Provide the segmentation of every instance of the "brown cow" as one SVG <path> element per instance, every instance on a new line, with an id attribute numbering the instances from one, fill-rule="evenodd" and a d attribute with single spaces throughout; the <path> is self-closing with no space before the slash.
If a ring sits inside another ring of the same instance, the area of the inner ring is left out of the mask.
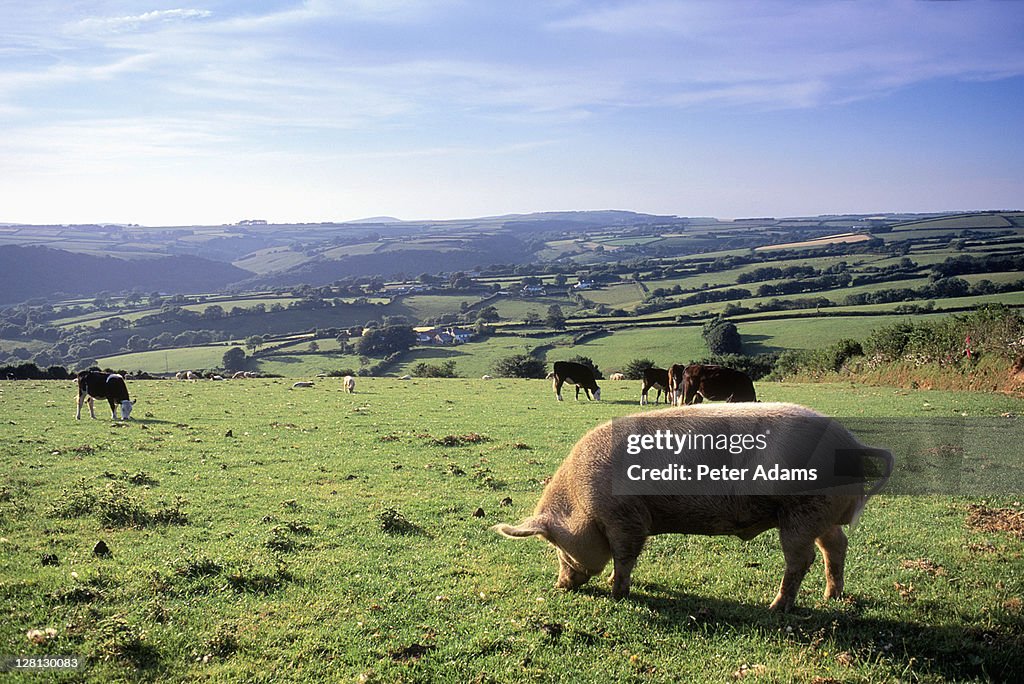
<path id="1" fill-rule="evenodd" d="M 679 406 L 684 405 L 699 404 L 705 399 L 712 401 L 741 402 L 753 402 L 757 401 L 753 383 L 749 377 L 741 371 L 716 365 L 692 364 L 684 367 L 675 363 L 669 370 L 669 384 L 675 405 Z"/>

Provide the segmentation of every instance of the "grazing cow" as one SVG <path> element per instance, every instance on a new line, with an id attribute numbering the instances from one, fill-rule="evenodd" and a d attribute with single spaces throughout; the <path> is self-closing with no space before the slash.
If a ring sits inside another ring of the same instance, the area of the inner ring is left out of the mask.
<path id="1" fill-rule="evenodd" d="M 888 451 L 866 448 L 838 422 L 799 405 L 779 403 L 754 403 L 671 408 L 616 419 L 591 430 L 575 446 L 548 483 L 532 515 L 515 526 L 500 524 L 492 529 L 512 539 L 539 536 L 556 547 L 560 568 L 556 586 L 563 589 L 578 589 L 613 560 L 613 571 L 609 580 L 614 598 L 624 598 L 630 593 L 631 574 L 648 536 L 667 533 L 736 536 L 746 541 L 770 529 L 778 528 L 786 568 L 771 610 L 788 610 L 793 606 L 803 579 L 814 560 L 816 544 L 824 556 L 825 598 L 837 598 L 842 594 L 848 541 L 841 527 L 856 520 L 870 496 L 883 486 L 892 472 L 893 458 Z M 873 486 L 861 485 L 821 491 L 778 488 L 760 494 L 746 490 L 697 496 L 677 493 L 674 483 L 666 481 L 651 485 L 664 494 L 616 493 L 627 472 L 618 448 L 624 435 L 646 436 L 669 420 L 675 434 L 721 433 L 738 424 L 770 427 L 764 447 L 744 448 L 743 456 L 755 463 L 803 462 L 822 456 L 839 472 L 868 460 L 880 463 Z"/>
<path id="2" fill-rule="evenodd" d="M 562 401 L 561 390 L 562 385 L 567 382 L 576 386 L 576 400 L 578 401 L 580 388 L 584 389 L 588 399 L 600 400 L 600 389 L 596 383 L 593 371 L 590 367 L 576 362 L 558 361 L 554 363 L 552 375 L 553 387 L 558 401 Z"/>
<path id="3" fill-rule="evenodd" d="M 486 374 L 481 377 L 482 380 L 489 380 L 493 379 L 491 375 L 486 375 Z"/>
<path id="4" fill-rule="evenodd" d="M 610 375 L 609 378 L 612 381 L 622 381 L 626 380 L 626 375 L 620 372 L 617 372 Z"/>
<path id="5" fill-rule="evenodd" d="M 345 375 L 343 379 L 343 386 L 347 394 L 348 393 L 354 393 L 355 389 L 355 378 L 349 375 Z"/>
<path id="6" fill-rule="evenodd" d="M 310 381 L 301 381 L 293 383 L 291 389 L 302 388 L 306 388 L 313 387 L 314 383 Z"/>
<path id="7" fill-rule="evenodd" d="M 407 374 L 397 378 L 400 380 L 411 380 L 412 378 L 412 376 Z"/>
<path id="8" fill-rule="evenodd" d="M 705 399 L 712 401 L 743 402 L 756 402 L 756 395 L 751 378 L 741 371 L 721 366 L 694 364 L 684 367 L 676 363 L 669 370 L 669 385 L 676 406 L 698 404 Z"/>
<path id="9" fill-rule="evenodd" d="M 76 419 L 80 419 L 83 403 L 88 400 L 90 416 L 95 419 L 94 404 L 94 399 L 107 399 L 111 408 L 112 420 L 117 420 L 117 408 L 119 404 L 123 420 L 128 420 L 135 402 L 130 400 L 128 390 L 123 376 L 118 374 L 95 371 L 82 371 L 77 376 L 78 397 Z"/>
<path id="10" fill-rule="evenodd" d="M 656 399 L 656 404 L 660 402 L 662 394 L 664 391 L 666 403 L 673 403 L 669 389 L 669 370 L 651 367 L 644 369 L 642 389 L 640 401 L 641 406 L 648 404 L 648 391 L 653 388 L 657 390 Z"/>

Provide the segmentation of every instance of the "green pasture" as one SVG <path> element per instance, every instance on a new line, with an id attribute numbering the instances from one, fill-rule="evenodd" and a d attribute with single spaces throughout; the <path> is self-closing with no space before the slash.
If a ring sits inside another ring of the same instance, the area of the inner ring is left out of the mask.
<path id="1" fill-rule="evenodd" d="M 34 354 L 45 349 L 49 345 L 43 341 L 27 339 L 20 339 L 0 338 L 0 347 L 4 352 L 0 358 L 4 358 L 16 348 L 23 348 L 27 349 Z"/>
<path id="2" fill-rule="evenodd" d="M 1021 494 L 1006 486 L 984 498 L 877 495 L 851 532 L 844 599 L 825 602 L 820 557 L 808 575 L 792 614 L 767 612 L 782 574 L 782 557 L 772 531 L 746 542 L 730 537 L 664 536 L 651 538 L 637 565 L 631 598 L 615 602 L 601 579 L 573 593 L 555 590 L 556 556 L 542 541 L 502 539 L 488 528 L 528 516 L 548 478 L 580 435 L 603 420 L 636 411 L 637 383 L 604 383 L 603 402 L 556 402 L 546 381 L 358 379 L 355 395 L 330 380 L 296 391 L 288 380 L 129 383 L 137 404 L 132 421 L 73 420 L 73 392 L 66 382 L 0 382 L 0 653 L 25 657 L 76 655 L 83 664 L 75 673 L 7 674 L 9 681 L 414 682 L 802 681 L 947 682 L 1015 681 L 1023 669 L 1024 540 L 1014 532 L 969 523 L 981 511 L 1011 520 L 1021 515 Z M 758 384 L 761 399 L 797 401 L 838 416 L 982 416 L 1021 415 L 1024 402 L 1003 395 L 914 391 L 844 385 Z M 991 453 L 986 468 L 1019 453 L 1019 440 Z M 102 539 L 110 554 L 93 552 Z"/>
<path id="3" fill-rule="evenodd" d="M 553 361 L 577 355 L 589 357 L 596 363 L 606 377 L 615 372 L 621 371 L 628 361 L 638 358 L 649 358 L 659 366 L 665 368 L 674 363 L 680 363 L 705 356 L 707 348 L 702 338 L 700 326 L 672 326 L 668 327 L 621 329 L 574 346 L 557 354 L 549 353 L 546 360 Z"/>
<path id="4" fill-rule="evenodd" d="M 280 375 L 290 379 L 309 379 L 321 374 L 326 374 L 344 369 L 357 370 L 361 367 L 359 356 L 350 354 L 324 353 L 310 353 L 305 351 L 306 345 L 299 345 L 298 349 L 304 353 L 289 353 L 285 351 L 266 356 L 259 357 L 256 368 L 261 374 Z"/>
<path id="5" fill-rule="evenodd" d="M 631 282 L 612 285 L 599 289 L 580 292 L 584 297 L 596 303 L 618 308 L 632 307 L 642 302 L 645 294 L 637 284 Z"/>
<path id="6" fill-rule="evenodd" d="M 1003 214 L 969 214 L 947 217 L 942 217 L 900 224 L 893 226 L 893 232 L 946 229 L 950 230 L 996 228 L 1008 228 L 1014 226 Z"/>
<path id="7" fill-rule="evenodd" d="M 972 284 L 976 283 L 982 280 L 989 280 L 995 283 L 1002 283 L 1015 282 L 1024 279 L 1024 273 L 1016 271 L 1011 271 L 1007 272 L 996 272 L 988 273 L 968 274 L 957 276 Z"/>
<path id="8" fill-rule="evenodd" d="M 494 375 L 494 365 L 499 359 L 518 354 L 531 353 L 537 346 L 563 341 L 562 336 L 550 336 L 542 338 L 528 338 L 509 335 L 495 335 L 484 340 L 449 346 L 433 346 L 415 347 L 403 356 L 402 361 L 393 368 L 391 375 L 413 374 L 414 367 L 421 362 L 436 365 L 449 360 L 456 361 L 455 371 L 458 376 L 468 378 L 479 378 L 486 374 Z"/>
<path id="9" fill-rule="evenodd" d="M 97 359 L 99 366 L 104 368 L 121 369 L 131 372 L 137 370 L 141 370 L 152 373 L 175 373 L 182 370 L 190 370 L 209 369 L 222 367 L 222 360 L 225 353 L 233 347 L 245 347 L 241 344 L 220 343 L 216 344 L 160 350 L 154 350 L 115 355 Z"/>
<path id="10" fill-rule="evenodd" d="M 549 307 L 557 304 L 561 309 L 564 315 L 569 316 L 580 307 L 565 295 L 550 293 L 546 296 L 530 297 L 507 297 L 503 296 L 492 299 L 487 302 L 487 306 L 494 306 L 501 318 L 505 320 L 518 321 L 524 320 L 528 313 L 532 312 L 537 314 L 542 321 L 546 317 Z"/>
<path id="11" fill-rule="evenodd" d="M 872 284 L 863 286 L 816 292 L 764 297 L 753 297 L 731 301 L 747 306 L 754 306 L 759 303 L 777 299 L 783 301 L 819 296 L 824 296 L 834 302 L 842 302 L 846 295 L 863 292 L 869 292 L 884 288 L 884 285 Z M 1024 304 L 1024 291 L 988 295 L 976 295 L 935 300 L 938 309 L 948 308 L 972 307 L 988 303 L 1003 303 L 1009 305 Z M 675 307 L 652 314 L 650 316 L 671 316 L 683 314 L 690 315 L 706 313 L 711 314 L 722 312 L 730 302 L 724 301 Z M 916 303 L 921 304 L 928 300 L 921 299 L 910 302 L 896 302 L 877 305 L 866 305 L 862 307 L 850 307 L 851 310 L 866 309 L 870 306 L 881 307 L 877 310 L 891 310 L 900 304 Z M 829 310 L 843 310 L 847 306 L 829 307 Z"/>
<path id="12" fill-rule="evenodd" d="M 309 261 L 311 257 L 287 247 L 277 247 L 258 251 L 232 262 L 237 267 L 259 274 L 263 274 L 295 267 Z"/>
<path id="13" fill-rule="evenodd" d="M 444 314 L 456 313 L 460 311 L 461 304 L 465 302 L 470 305 L 480 301 L 480 296 L 471 294 L 453 294 L 451 295 L 416 295 L 404 296 L 398 300 L 403 308 L 408 311 L 408 316 L 412 322 L 421 322 L 427 319 L 435 318 Z"/>

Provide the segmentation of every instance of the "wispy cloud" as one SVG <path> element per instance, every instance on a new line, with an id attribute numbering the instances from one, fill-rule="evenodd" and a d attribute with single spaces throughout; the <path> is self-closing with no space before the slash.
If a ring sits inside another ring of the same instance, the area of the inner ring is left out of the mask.
<path id="1" fill-rule="evenodd" d="M 547 23 L 548 30 L 562 34 L 589 33 L 598 43 L 615 42 L 643 50 L 648 58 L 644 74 L 656 85 L 675 91 L 674 101 L 725 104 L 764 103 L 784 107 L 817 105 L 885 94 L 896 88 L 941 77 L 962 79 L 1003 78 L 1024 74 L 1024 44 L 1018 39 L 1024 29 L 1024 6 L 1017 3 L 945 3 L 889 1 L 795 3 L 771 2 L 674 2 L 666 0 L 609 3 L 595 8 L 584 3 L 576 12 Z"/>
<path id="2" fill-rule="evenodd" d="M 37 0 L 5 4 L 0 30 L 0 187 L 20 169 L 101 169 L 113 179 L 141 168 L 176 169 L 187 161 L 216 179 L 227 159 L 271 175 L 280 159 L 291 170 L 304 164 L 358 176 L 342 167 L 374 166 L 403 180 L 416 179 L 418 163 L 436 170 L 449 161 L 451 178 L 489 153 L 514 165 L 534 153 L 542 166 L 565 154 L 564 176 L 581 173 L 571 161 L 578 155 L 600 165 L 598 147 L 607 152 L 604 167 L 662 165 L 651 177 L 660 178 L 691 145 L 693 129 L 711 130 L 729 117 L 759 122 L 762 112 L 834 113 L 853 101 L 885 107 L 913 85 L 1007 80 L 1024 75 L 1024 2 L 799 1 L 525 0 L 512 4 L 445 0 L 262 0 L 258 3 L 199 0 L 166 6 L 140 0 L 99 0 L 81 4 Z M 651 124 L 661 138 L 647 147 L 650 160 L 630 162 Z M 1011 84 L 1006 105 L 1022 101 Z"/>
<path id="3" fill-rule="evenodd" d="M 82 19 L 69 26 L 70 32 L 91 33 L 136 31 L 145 28 L 185 21 L 205 19 L 213 14 L 208 10 L 176 8 L 172 9 L 155 10 L 133 15 L 106 17 L 90 17 Z"/>

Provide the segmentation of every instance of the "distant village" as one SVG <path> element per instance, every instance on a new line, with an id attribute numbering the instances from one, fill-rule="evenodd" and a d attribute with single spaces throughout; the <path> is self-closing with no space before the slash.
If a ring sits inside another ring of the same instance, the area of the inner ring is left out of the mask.
<path id="1" fill-rule="evenodd" d="M 476 336 L 476 331 L 471 329 L 457 326 L 439 326 L 431 328 L 416 328 L 417 343 L 423 345 L 443 345 L 447 346 L 469 342 Z"/>

